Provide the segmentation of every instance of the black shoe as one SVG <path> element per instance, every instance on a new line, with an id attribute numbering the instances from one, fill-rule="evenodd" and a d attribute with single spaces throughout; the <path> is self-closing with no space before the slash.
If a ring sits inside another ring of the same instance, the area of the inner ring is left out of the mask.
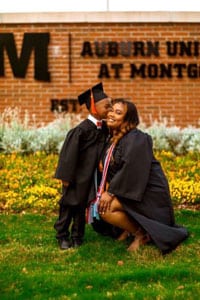
<path id="1" fill-rule="evenodd" d="M 78 240 L 73 240 L 72 242 L 72 246 L 73 248 L 77 248 L 81 246 L 83 242 L 84 241 L 80 240 L 76 239 Z"/>
<path id="2" fill-rule="evenodd" d="M 58 241 L 60 249 L 65 250 L 69 249 L 70 247 L 71 249 L 71 245 L 72 246 L 70 241 L 66 239 L 62 238 L 64 239 L 59 239 Z"/>

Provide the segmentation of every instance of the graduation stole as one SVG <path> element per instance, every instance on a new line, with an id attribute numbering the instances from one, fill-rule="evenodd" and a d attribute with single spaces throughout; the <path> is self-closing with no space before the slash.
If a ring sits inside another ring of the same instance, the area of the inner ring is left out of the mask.
<path id="1" fill-rule="evenodd" d="M 111 144 L 111 145 L 109 148 L 105 159 L 104 166 L 102 174 L 102 178 L 97 192 L 96 198 L 90 202 L 90 204 L 87 210 L 87 216 L 86 218 L 88 223 L 90 224 L 94 222 L 94 219 L 98 219 L 99 221 L 100 217 L 98 211 L 98 206 L 102 193 L 103 193 L 106 181 L 107 173 L 110 161 L 115 145 L 116 144 Z"/>

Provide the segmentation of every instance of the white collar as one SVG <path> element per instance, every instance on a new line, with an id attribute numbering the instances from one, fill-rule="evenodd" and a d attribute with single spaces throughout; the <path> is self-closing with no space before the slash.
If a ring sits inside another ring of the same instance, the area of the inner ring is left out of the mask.
<path id="1" fill-rule="evenodd" d="M 102 124 L 102 120 L 99 120 L 95 118 L 95 117 L 90 114 L 89 113 L 88 118 L 89 120 L 97 126 L 97 128 L 99 128 L 100 129 Z M 100 123 L 101 125 L 100 126 L 96 124 Z"/>

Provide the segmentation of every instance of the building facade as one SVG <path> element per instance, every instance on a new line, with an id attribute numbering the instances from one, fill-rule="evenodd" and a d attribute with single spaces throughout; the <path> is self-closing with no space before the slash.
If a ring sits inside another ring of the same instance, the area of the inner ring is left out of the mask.
<path id="1" fill-rule="evenodd" d="M 141 120 L 148 125 L 157 120 L 160 121 L 167 120 L 169 125 L 174 124 L 181 127 L 192 126 L 199 127 L 200 121 L 200 13 L 190 12 L 125 12 L 77 13 L 68 13 L 0 14 L 0 110 L 1 114 L 7 107 L 16 108 L 35 116 L 37 123 L 47 123 L 53 120 L 58 113 L 77 112 L 84 113 L 84 109 L 80 108 L 77 101 L 77 96 L 85 90 L 101 81 L 103 82 L 106 93 L 113 98 L 119 98 L 123 97 L 131 100 L 137 105 Z"/>

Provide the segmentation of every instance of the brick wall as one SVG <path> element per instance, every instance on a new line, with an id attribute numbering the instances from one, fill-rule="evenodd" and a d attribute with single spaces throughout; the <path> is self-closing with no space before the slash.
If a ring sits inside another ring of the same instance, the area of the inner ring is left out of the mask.
<path id="1" fill-rule="evenodd" d="M 55 117 L 55 113 L 51 112 L 52 98 L 54 105 L 63 99 L 61 103 L 63 108 L 68 104 L 77 103 L 77 95 L 100 81 L 104 83 L 105 92 L 112 97 L 123 97 L 131 99 L 137 106 L 142 120 L 149 125 L 152 121 L 165 118 L 170 122 L 174 121 L 175 125 L 184 127 L 189 125 L 198 126 L 200 118 L 200 45 L 200 23 L 190 22 L 123 22 L 74 22 L 24 23 L 0 22 L 0 33 L 14 33 L 19 58 L 21 50 L 24 33 L 50 33 L 50 39 L 48 47 L 48 67 L 51 78 L 50 82 L 34 80 L 34 56 L 32 52 L 25 78 L 18 78 L 14 77 L 6 51 L 4 51 L 4 63 L 5 75 L 0 77 L 0 113 L 7 107 L 18 107 L 23 111 L 27 110 L 30 114 L 34 114 L 38 123 L 52 121 Z M 106 54 L 101 57 L 96 55 L 94 42 L 117 42 L 119 47 L 121 42 L 131 42 L 131 56 L 125 56 L 120 54 L 112 56 L 108 53 L 109 45 L 105 44 Z M 160 66 L 164 65 L 172 64 L 172 79 L 166 76 L 160 77 Z M 141 78 L 141 73 L 135 74 L 131 79 L 131 64 L 138 67 L 145 64 L 145 78 Z M 173 42 L 177 42 L 176 55 L 170 56 L 167 52 L 167 41 L 174 45 Z M 159 55 L 155 55 L 155 51 L 149 55 L 148 51 L 152 52 L 150 46 L 149 50 L 146 42 L 159 43 Z M 103 78 L 98 78 L 102 64 L 107 67 L 110 78 L 106 77 L 103 71 Z M 81 55 L 84 43 L 88 41 L 93 55 L 89 55 L 88 49 L 85 49 L 85 56 Z M 174 64 L 185 64 L 181 72 L 178 78 L 178 70 Z M 122 68 L 117 75 L 113 64 L 121 64 Z M 80 108 L 76 104 L 72 109 L 70 104 L 67 108 L 80 112 Z M 187 46 L 191 43 L 190 50 L 184 49 L 180 42 L 184 42 Z M 71 62 L 69 55 L 69 33 L 71 37 Z M 143 50 L 138 50 L 141 45 L 134 42 L 142 42 L 144 46 Z M 193 72 L 191 65 L 195 65 L 198 69 Z M 65 101 L 71 99 L 76 102 Z M 190 64 L 191 70 L 187 71 Z"/>

